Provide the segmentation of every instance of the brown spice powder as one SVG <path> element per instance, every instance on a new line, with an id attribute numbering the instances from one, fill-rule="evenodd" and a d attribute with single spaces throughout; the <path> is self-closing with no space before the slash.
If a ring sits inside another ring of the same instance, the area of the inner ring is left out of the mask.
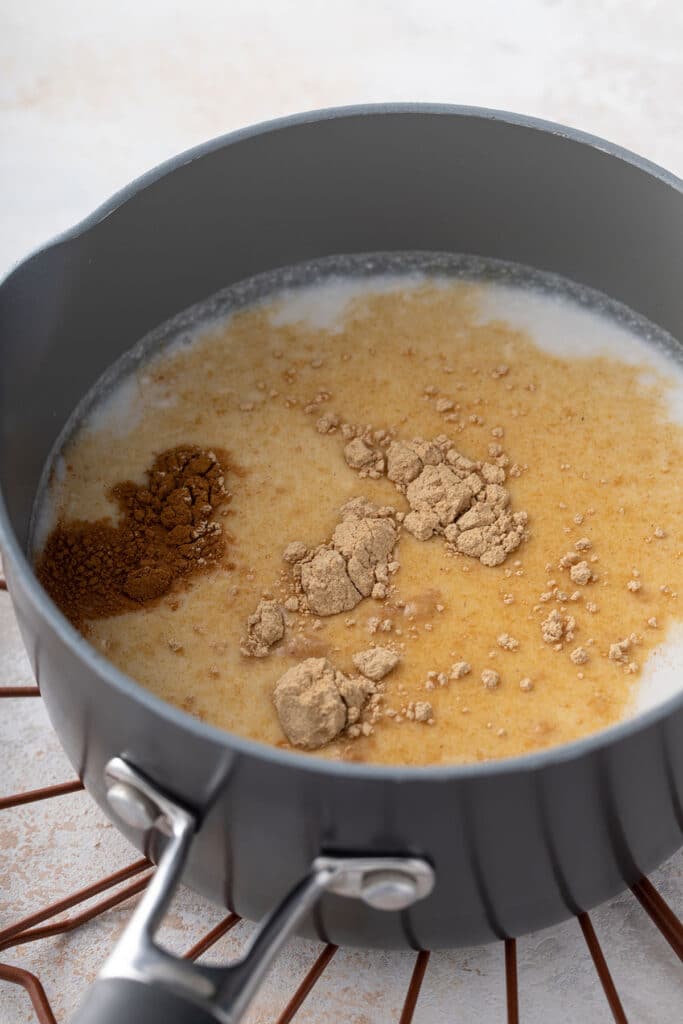
<path id="1" fill-rule="evenodd" d="M 225 545 L 221 525 L 213 520 L 216 509 L 229 498 L 225 487 L 226 456 L 194 446 L 172 448 L 160 454 L 146 473 L 147 485 L 142 486 L 130 481 L 117 483 L 108 494 L 119 506 L 122 521 L 115 525 L 104 519 L 92 522 L 80 520 L 61 522 L 52 530 L 37 563 L 37 576 L 52 598 L 74 625 L 81 629 L 86 621 L 121 614 L 159 599 L 178 581 L 216 564 L 224 553 Z"/>

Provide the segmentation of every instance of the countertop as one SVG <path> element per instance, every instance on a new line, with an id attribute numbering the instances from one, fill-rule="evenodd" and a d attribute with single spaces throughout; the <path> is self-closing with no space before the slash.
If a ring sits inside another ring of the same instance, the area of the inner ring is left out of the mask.
<path id="1" fill-rule="evenodd" d="M 518 111 L 579 127 L 630 148 L 677 173 L 682 174 L 683 8 L 678 2 L 519 0 L 514 4 L 358 0 L 333 5 L 320 2 L 134 2 L 102 3 L 5 0 L 0 11 L 0 271 L 79 219 L 126 182 L 177 151 L 245 124 L 305 109 L 369 101 L 414 100 L 466 103 Z M 82 792 L 1 813 L 0 927 L 136 859 L 137 855 Z M 591 915 L 629 1019 L 640 1024 L 666 1024 L 679 1019 L 683 990 L 675 956 L 630 893 L 622 895 Z M 576 920 L 518 942 L 521 1016 L 525 1024 L 612 1019 Z M 340 950 L 295 1019 L 305 1024 L 344 1020 L 356 1024 L 397 1022 L 415 956 Z M 506 1019 L 502 946 L 432 955 L 414 1018 L 417 1024 L 434 1024 L 447 1020 L 497 1022 Z M 41 978 L 59 1021 L 65 1022 L 129 917 L 129 903 L 81 929 L 7 952 L 2 960 L 28 968 Z M 74 778 L 39 699 L 4 700 L 0 706 L 0 796 Z M 288 945 L 248 1015 L 252 1024 L 275 1019 L 320 948 L 297 939 Z M 221 918 L 221 911 L 183 889 L 161 935 L 172 948 L 184 950 Z M 0 593 L 0 684 L 32 682 L 7 594 Z M 651 878 L 679 915 L 683 914 L 683 854 L 679 852 Z M 0 982 L 0 1019 L 7 1024 L 34 1020 L 24 991 Z M 235 956 L 253 927 L 244 921 L 212 950 L 212 960 Z"/>

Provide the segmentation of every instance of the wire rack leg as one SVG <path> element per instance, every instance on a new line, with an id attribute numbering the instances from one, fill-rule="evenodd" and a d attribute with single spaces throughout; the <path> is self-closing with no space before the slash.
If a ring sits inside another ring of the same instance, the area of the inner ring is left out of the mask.
<path id="1" fill-rule="evenodd" d="M 647 877 L 643 877 L 631 887 L 631 890 L 649 916 L 677 955 L 679 959 L 683 961 L 683 925 Z"/>
<path id="2" fill-rule="evenodd" d="M 12 698 L 41 697 L 39 687 L 35 685 L 4 685 L 0 687 L 0 698 Z"/>
<path id="3" fill-rule="evenodd" d="M 289 1024 L 292 1020 L 338 950 L 338 946 L 329 943 L 323 949 L 278 1018 L 276 1024 Z"/>
<path id="4" fill-rule="evenodd" d="M 513 937 L 504 941 L 507 1018 L 508 1024 L 519 1024 L 518 979 L 517 964 L 516 941 Z"/>
<path id="5" fill-rule="evenodd" d="M 420 951 L 417 955 L 412 975 L 399 1021 L 399 1024 L 411 1024 L 430 956 L 429 951 Z"/>
<path id="6" fill-rule="evenodd" d="M 84 789 L 83 783 L 78 779 L 68 782 L 38 789 L 15 794 L 0 799 L 0 811 L 48 799 L 62 795 L 78 792 Z"/>
<path id="7" fill-rule="evenodd" d="M 56 1020 L 42 985 L 38 978 L 27 970 L 4 964 L 0 964 L 0 979 L 23 987 L 29 996 L 37 1018 L 40 1024 L 57 1024 Z"/>
<path id="8" fill-rule="evenodd" d="M 629 1024 L 626 1016 L 590 918 L 587 913 L 578 914 L 578 919 L 588 948 L 601 983 L 609 1006 L 616 1024 Z"/>
<path id="9" fill-rule="evenodd" d="M 225 918 L 184 954 L 184 959 L 195 961 L 197 959 L 220 939 L 224 935 L 237 925 L 241 921 L 241 917 L 234 913 L 230 913 Z"/>

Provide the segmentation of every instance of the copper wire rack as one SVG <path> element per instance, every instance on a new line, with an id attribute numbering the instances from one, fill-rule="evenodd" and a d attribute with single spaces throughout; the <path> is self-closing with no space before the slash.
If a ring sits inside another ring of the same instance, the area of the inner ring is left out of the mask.
<path id="1" fill-rule="evenodd" d="M 0 930 L 0 956 L 4 951 L 81 928 L 112 909 L 131 900 L 145 889 L 154 872 L 154 866 L 147 858 L 140 858 L 116 871 L 25 917 Z M 647 877 L 641 877 L 631 888 L 632 893 L 669 945 L 679 961 L 683 962 L 683 924 Z M 628 1024 L 628 1019 L 589 914 L 585 911 L 576 918 L 613 1019 L 618 1024 Z M 23 968 L 0 962 L 0 979 L 22 987 L 30 999 L 38 1024 L 59 1024 L 42 983 L 36 975 Z M 290 1024 L 336 954 L 338 946 L 326 944 L 272 1024 Z M 501 942 L 501 982 L 504 986 L 507 1024 L 520 1024 L 516 939 L 510 936 Z M 13 794 L 0 799 L 0 811 L 53 799 L 85 789 L 78 778 L 60 784 Z M 431 953 L 426 950 L 416 951 L 411 975 L 397 1024 L 411 1024 L 420 995 Z M 200 957 L 241 921 L 240 916 L 231 912 L 184 953 L 186 959 L 194 960 Z M 40 698 L 39 686 L 0 685 L 0 698 Z M 84 909 L 80 909 L 87 901 L 103 894 L 101 899 Z M 6 590 L 6 583 L 0 577 L 0 590 Z"/>

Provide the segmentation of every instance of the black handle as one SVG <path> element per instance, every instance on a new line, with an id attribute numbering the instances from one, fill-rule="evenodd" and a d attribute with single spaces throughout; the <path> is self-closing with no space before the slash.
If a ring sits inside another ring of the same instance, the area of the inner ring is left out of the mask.
<path id="1" fill-rule="evenodd" d="M 134 980 L 122 978 L 105 978 L 96 980 L 73 1019 L 71 1024 L 216 1024 L 216 1019 L 211 1012 L 166 989 Z"/>

